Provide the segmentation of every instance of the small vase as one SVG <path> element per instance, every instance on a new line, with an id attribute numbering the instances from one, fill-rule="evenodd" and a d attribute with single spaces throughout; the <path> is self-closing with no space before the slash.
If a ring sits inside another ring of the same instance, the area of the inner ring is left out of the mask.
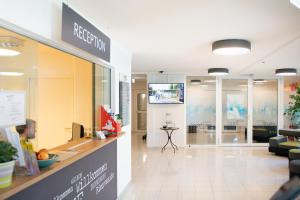
<path id="1" fill-rule="evenodd" d="M 9 187 L 11 185 L 12 181 L 12 176 L 14 169 L 15 164 L 15 160 L 12 160 L 14 161 L 10 161 L 5 163 L 0 163 L 0 189 L 3 188 Z"/>

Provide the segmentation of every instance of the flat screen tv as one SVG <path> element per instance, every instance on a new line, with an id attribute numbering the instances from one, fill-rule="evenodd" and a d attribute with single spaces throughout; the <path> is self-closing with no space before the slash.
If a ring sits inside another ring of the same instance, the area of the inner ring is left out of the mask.
<path id="1" fill-rule="evenodd" d="M 184 83 L 149 83 L 148 86 L 148 95 L 149 103 L 152 104 L 183 104 L 184 102 Z"/>

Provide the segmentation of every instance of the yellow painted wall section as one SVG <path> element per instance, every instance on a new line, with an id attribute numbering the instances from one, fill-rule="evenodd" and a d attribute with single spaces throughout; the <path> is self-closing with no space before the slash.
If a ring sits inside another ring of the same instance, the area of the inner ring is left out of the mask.
<path id="1" fill-rule="evenodd" d="M 37 136 L 37 140 L 38 148 L 51 148 L 65 143 L 72 138 L 72 122 L 76 122 L 81 124 L 88 129 L 92 127 L 92 63 L 60 51 L 41 44 L 39 44 L 38 51 L 38 113 Z"/>

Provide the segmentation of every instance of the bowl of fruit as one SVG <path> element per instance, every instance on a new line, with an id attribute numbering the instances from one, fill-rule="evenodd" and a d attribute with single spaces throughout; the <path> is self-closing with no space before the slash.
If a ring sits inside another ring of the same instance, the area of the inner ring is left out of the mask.
<path id="1" fill-rule="evenodd" d="M 56 154 L 49 154 L 48 150 L 46 149 L 41 149 L 40 151 L 36 153 L 36 155 L 38 162 L 39 168 L 44 169 L 42 168 L 47 168 L 49 167 L 57 161 L 58 157 L 58 155 Z"/>

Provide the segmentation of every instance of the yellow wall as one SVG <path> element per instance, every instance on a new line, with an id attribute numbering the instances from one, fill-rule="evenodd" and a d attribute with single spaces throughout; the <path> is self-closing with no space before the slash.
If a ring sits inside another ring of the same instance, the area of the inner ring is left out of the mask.
<path id="1" fill-rule="evenodd" d="M 38 49 L 38 93 L 38 99 L 37 108 L 38 112 L 37 135 L 37 145 L 38 149 L 43 148 L 51 148 L 65 143 L 71 139 L 71 134 L 72 122 L 76 122 L 83 125 L 88 132 L 92 127 L 92 63 L 44 45 L 39 44 Z"/>

